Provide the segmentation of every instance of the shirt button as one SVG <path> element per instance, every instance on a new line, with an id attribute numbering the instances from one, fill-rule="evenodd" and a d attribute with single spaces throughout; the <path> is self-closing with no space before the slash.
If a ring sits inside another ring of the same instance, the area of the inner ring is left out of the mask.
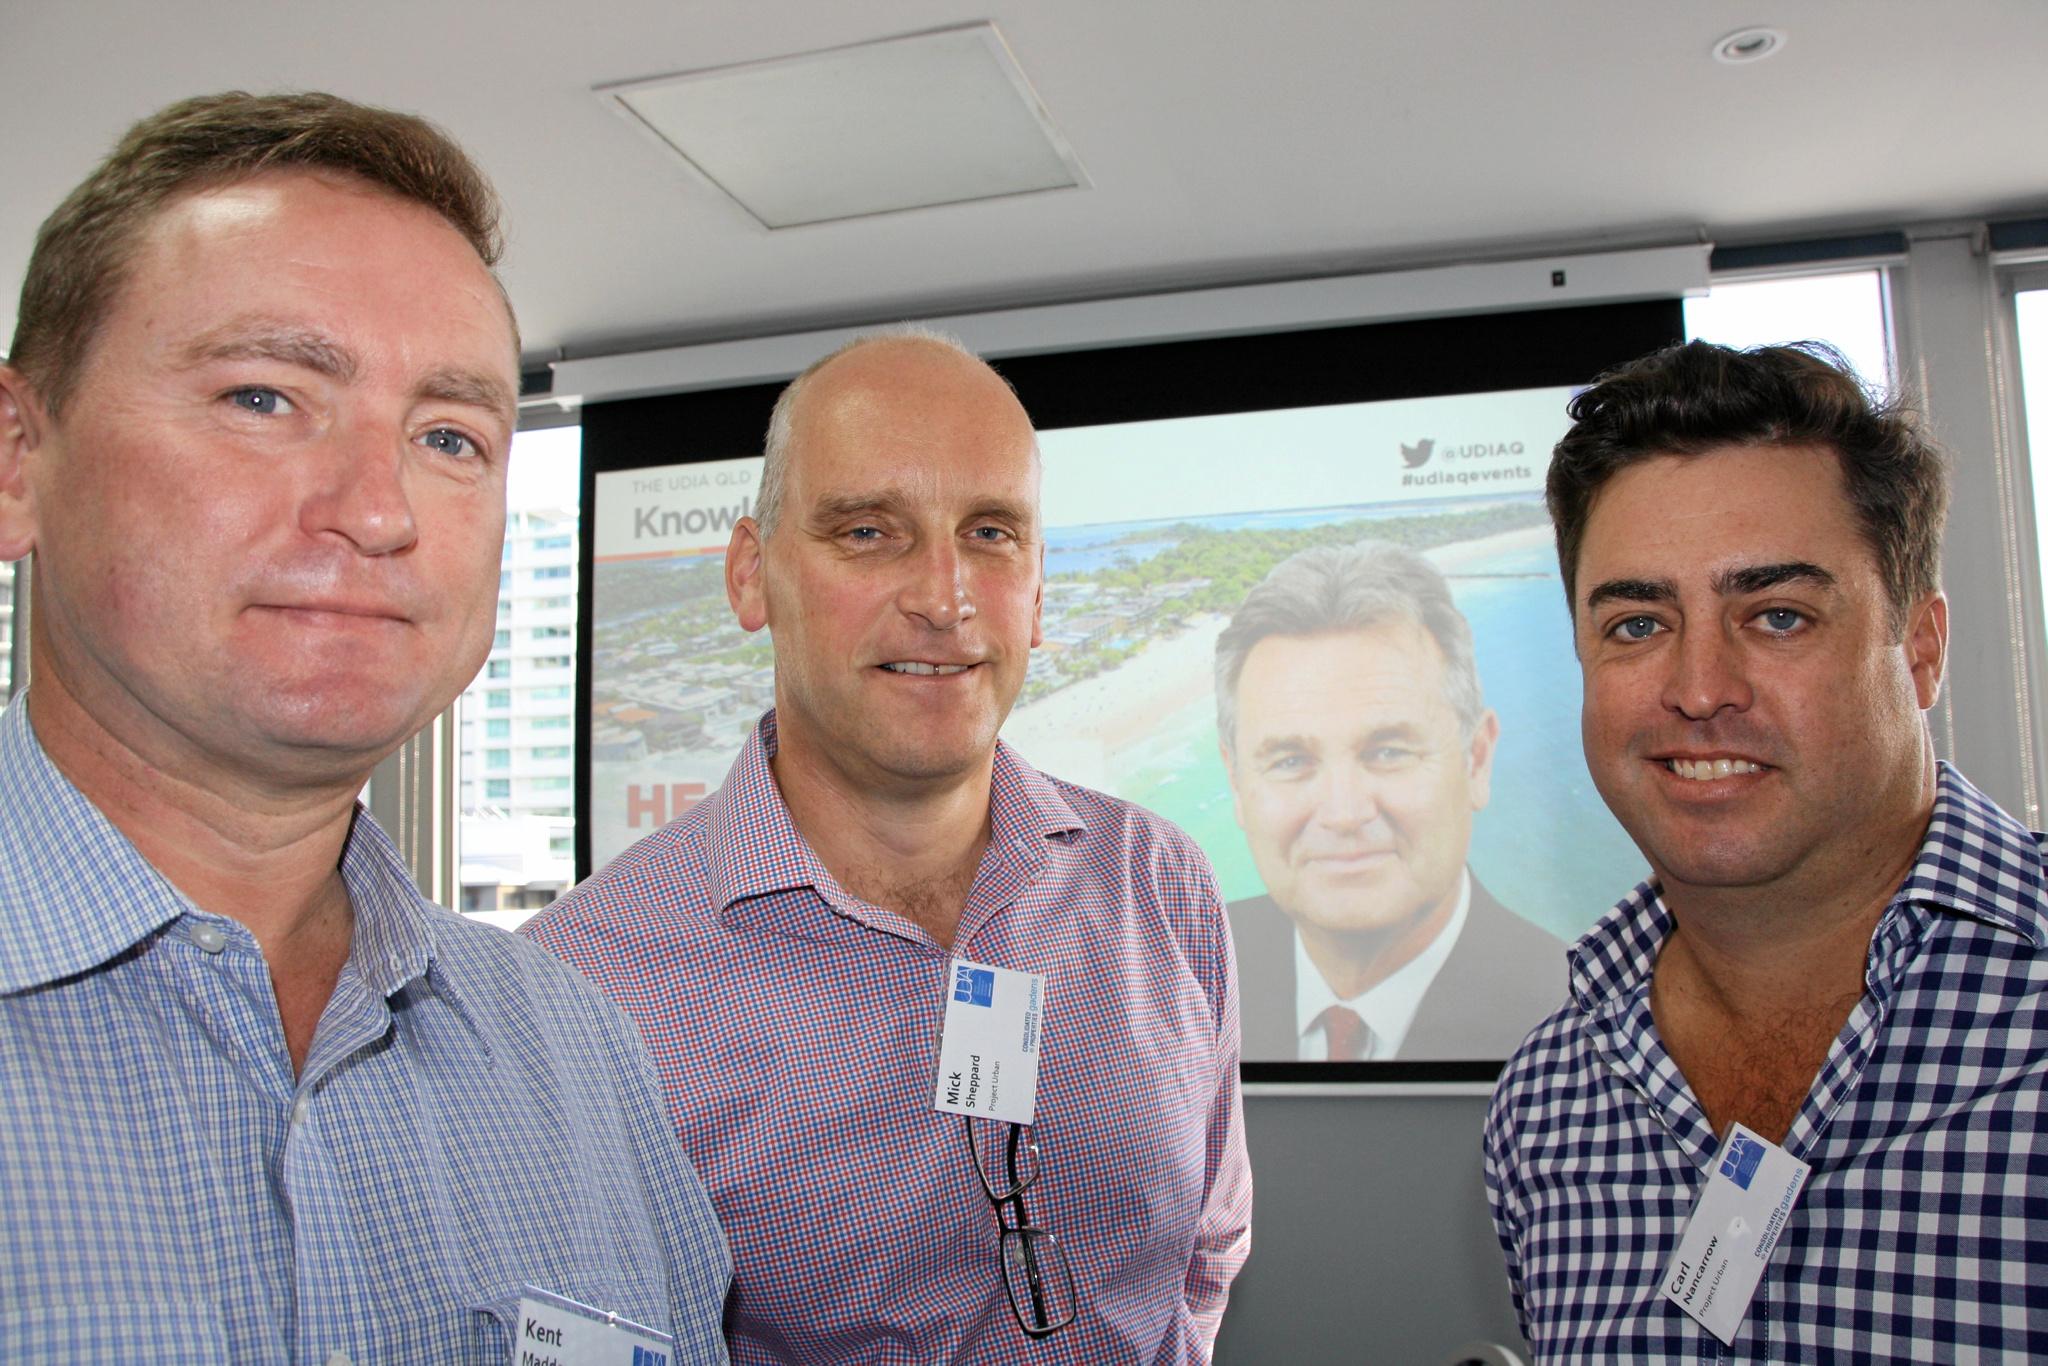
<path id="1" fill-rule="evenodd" d="M 290 1110 L 290 1122 L 294 1125 L 302 1125 L 309 1116 L 312 1098 L 310 1093 L 301 1093 L 294 1101 Z"/>
<path id="2" fill-rule="evenodd" d="M 218 927 L 204 922 L 194 925 L 192 932 L 192 941 L 207 954 L 218 954 L 225 948 L 226 936 Z"/>
<path id="3" fill-rule="evenodd" d="M 346 1353 L 337 1350 L 327 1358 L 325 1366 L 352 1366 L 351 1358 Z"/>

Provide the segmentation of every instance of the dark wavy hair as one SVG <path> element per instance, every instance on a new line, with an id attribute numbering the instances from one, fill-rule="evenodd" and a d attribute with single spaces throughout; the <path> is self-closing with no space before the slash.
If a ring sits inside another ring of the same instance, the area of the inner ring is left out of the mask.
<path id="1" fill-rule="evenodd" d="M 1631 464 L 1662 456 L 1696 456 L 1724 446 L 1824 447 L 1836 453 L 1854 516 L 1881 570 L 1894 631 L 1902 629 L 1909 605 L 1940 586 L 1940 558 L 1948 496 L 1947 462 L 1914 413 L 1898 403 L 1874 401 L 1836 350 L 1814 342 L 1742 350 L 1696 341 L 1665 349 L 1604 374 L 1569 403 L 1573 425 L 1554 450 L 1546 481 L 1546 500 L 1553 523 L 1568 604 L 1576 613 L 1576 571 L 1593 498 L 1608 479 Z"/>

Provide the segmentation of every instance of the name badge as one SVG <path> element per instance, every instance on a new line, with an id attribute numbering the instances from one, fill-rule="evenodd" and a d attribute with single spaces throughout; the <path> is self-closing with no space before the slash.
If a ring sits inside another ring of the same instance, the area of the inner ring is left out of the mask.
<path id="1" fill-rule="evenodd" d="M 1811 1168 L 1740 1124 L 1732 1124 L 1664 1279 L 1664 1295 L 1724 1343 L 1732 1345 L 1774 1248 L 1809 1175 Z"/>
<path id="2" fill-rule="evenodd" d="M 940 1044 L 934 1109 L 1029 1125 L 1034 1116 L 1045 980 L 1042 975 L 977 964 L 955 957 L 948 967 L 946 1012 Z"/>
<path id="3" fill-rule="evenodd" d="M 525 1287 L 519 1306 L 510 1366 L 678 1366 L 671 1336 L 529 1285 Z"/>

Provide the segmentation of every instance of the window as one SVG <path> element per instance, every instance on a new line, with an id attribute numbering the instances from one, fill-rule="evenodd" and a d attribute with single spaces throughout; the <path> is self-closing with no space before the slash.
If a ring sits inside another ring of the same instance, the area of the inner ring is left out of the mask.
<path id="1" fill-rule="evenodd" d="M 0 710 L 4 710 L 12 694 L 12 678 L 11 657 L 16 571 L 13 562 L 0 562 Z"/>
<path id="2" fill-rule="evenodd" d="M 2044 576 L 2048 576 L 2048 286 L 2020 291 L 2014 295 L 2023 420 L 2030 455 L 2034 493 L 2038 558 Z"/>
<path id="3" fill-rule="evenodd" d="M 545 905 L 573 881 L 574 827 L 573 780 L 563 775 L 574 725 L 574 688 L 564 684 L 516 691 L 499 681 L 515 677 L 508 651 L 535 640 L 560 653 L 517 658 L 520 678 L 535 667 L 565 671 L 574 665 L 576 568 L 572 564 L 580 494 L 580 428 L 571 426 L 519 432 L 506 488 L 507 508 L 494 652 L 464 701 L 492 714 L 462 729 L 455 790 L 466 797 L 459 823 L 459 863 L 465 877 L 459 904 L 488 912 Z M 531 730 L 549 732 L 538 747 L 510 743 Z"/>
<path id="4" fill-rule="evenodd" d="M 1708 296 L 1684 301 L 1687 337 L 1741 348 L 1806 340 L 1826 342 L 1840 352 L 1869 387 L 1888 392 L 1892 383 L 1892 349 L 1883 276 L 1877 269 L 1864 269 L 1821 274 L 1712 282 Z"/>

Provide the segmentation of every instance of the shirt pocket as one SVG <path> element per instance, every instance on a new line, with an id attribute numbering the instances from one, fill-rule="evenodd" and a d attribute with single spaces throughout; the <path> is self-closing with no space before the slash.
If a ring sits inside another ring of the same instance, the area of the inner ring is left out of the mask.
<path id="1" fill-rule="evenodd" d="M 498 1366 L 512 1359 L 512 1344 L 515 1339 L 521 1293 L 516 1289 L 470 1305 L 461 1343 L 461 1360 Z"/>
<path id="2" fill-rule="evenodd" d="M 202 1364 L 231 1361 L 226 1327 L 217 1304 L 193 1301 L 119 1301 L 71 1300 L 58 1303 L 0 1311 L 0 1360 L 9 1363 L 65 1363 L 83 1361 L 155 1361 Z M 261 1356 L 263 1344 L 252 1342 L 246 1345 Z"/>

